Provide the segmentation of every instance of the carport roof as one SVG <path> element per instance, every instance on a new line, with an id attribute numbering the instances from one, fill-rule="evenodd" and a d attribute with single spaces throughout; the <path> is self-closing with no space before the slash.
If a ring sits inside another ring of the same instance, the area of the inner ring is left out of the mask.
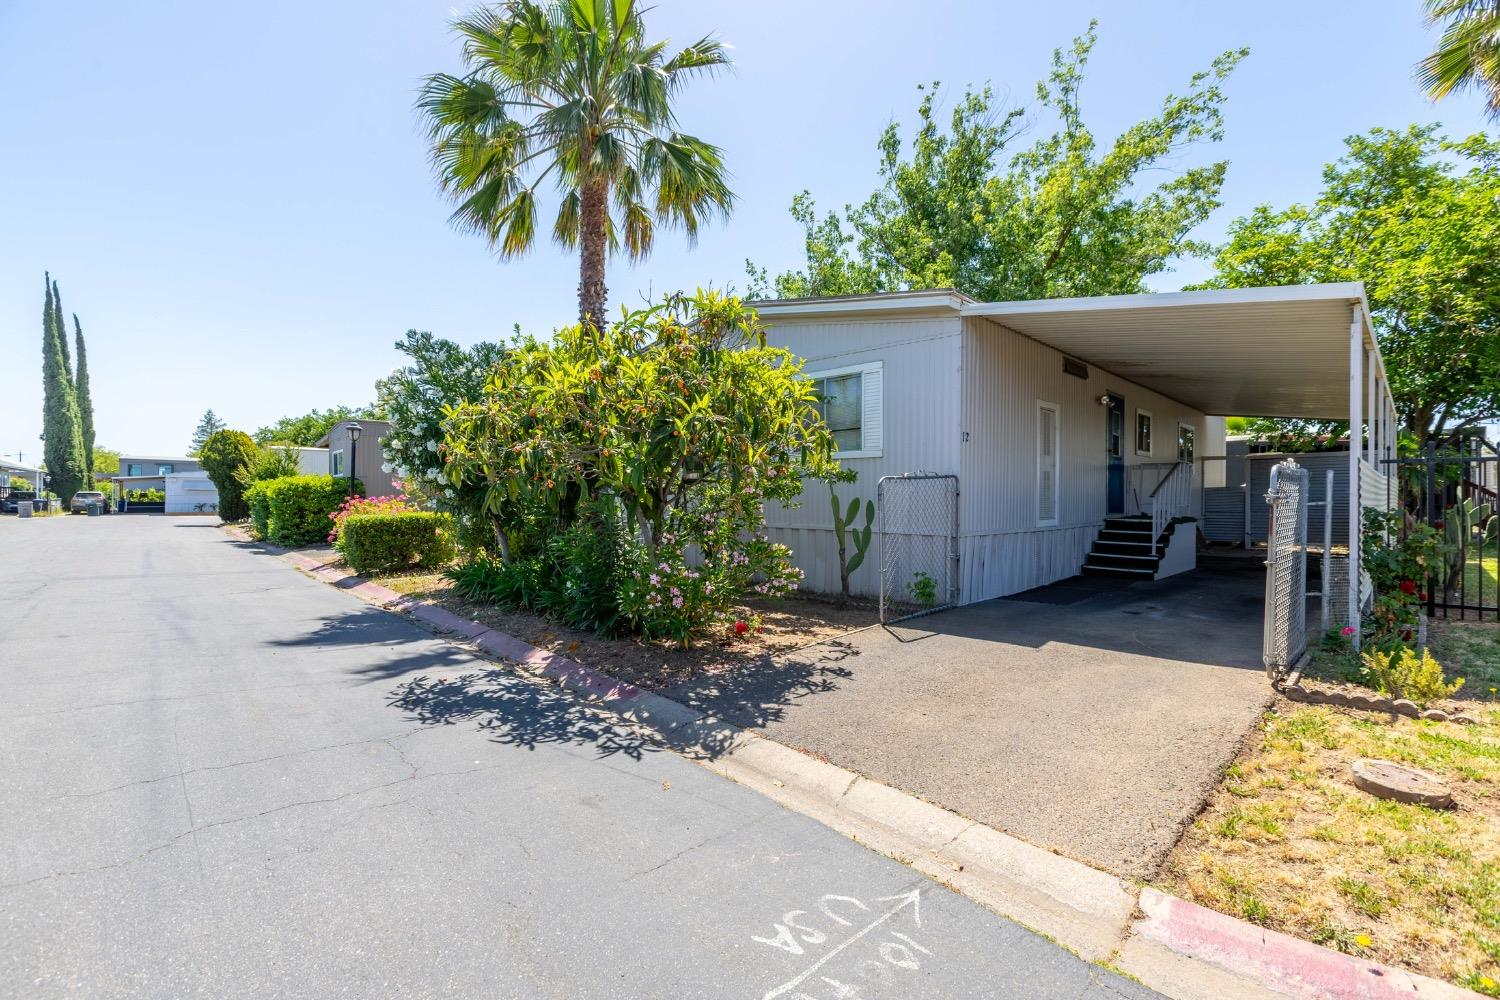
<path id="1" fill-rule="evenodd" d="M 1365 347 L 1374 353 L 1377 375 L 1385 377 L 1362 283 L 1355 282 L 982 303 L 948 290 L 755 303 L 766 320 L 907 316 L 955 314 L 987 320 L 1209 414 L 1334 419 L 1350 417 L 1350 349 L 1352 308 L 1359 306 Z"/>

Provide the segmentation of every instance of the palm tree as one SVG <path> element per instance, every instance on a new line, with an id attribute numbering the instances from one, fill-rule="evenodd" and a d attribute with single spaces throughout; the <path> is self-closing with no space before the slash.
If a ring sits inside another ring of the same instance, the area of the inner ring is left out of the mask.
<path id="1" fill-rule="evenodd" d="M 1500 0 L 1423 0 L 1429 24 L 1445 24 L 1438 48 L 1417 65 L 1417 80 L 1432 99 L 1441 99 L 1456 90 L 1471 86 L 1485 91 L 1487 113 L 1491 120 L 1500 120 Z"/>
<path id="2" fill-rule="evenodd" d="M 602 330 L 605 320 L 607 254 L 623 246 L 633 259 L 651 252 L 656 224 L 680 225 L 692 241 L 703 219 L 729 212 L 732 200 L 719 148 L 677 130 L 672 100 L 689 78 L 729 64 L 724 46 L 710 35 L 667 58 L 668 41 L 647 42 L 641 14 L 633 0 L 513 0 L 498 7 L 483 7 L 452 24 L 462 39 L 466 75 L 433 74 L 425 79 L 417 104 L 427 123 L 433 162 L 442 188 L 458 205 L 451 219 L 457 226 L 483 234 L 504 258 L 526 253 L 535 242 L 538 187 L 551 176 L 562 197 L 551 233 L 565 248 L 580 248 L 579 320 Z"/>

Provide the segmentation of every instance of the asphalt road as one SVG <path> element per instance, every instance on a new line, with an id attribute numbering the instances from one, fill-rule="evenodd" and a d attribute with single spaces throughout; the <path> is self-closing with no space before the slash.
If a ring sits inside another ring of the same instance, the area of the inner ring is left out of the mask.
<path id="1" fill-rule="evenodd" d="M 115 516 L 0 521 L 0 870 L 0 997 L 427 997 L 688 998 L 1143 997 L 1152 995 L 817 824 L 608 724 L 567 697 L 495 670 L 417 628 L 231 540 L 207 519 Z"/>

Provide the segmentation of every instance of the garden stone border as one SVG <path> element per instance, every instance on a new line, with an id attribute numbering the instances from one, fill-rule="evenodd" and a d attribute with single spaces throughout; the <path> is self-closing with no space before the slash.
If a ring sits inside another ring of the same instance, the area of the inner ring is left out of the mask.
<path id="1" fill-rule="evenodd" d="M 1211 995 L 1222 1000 L 1327 1000 L 1330 996 L 1378 1000 L 1480 1000 L 1478 994 L 1439 980 L 1350 956 L 1242 921 L 1068 859 L 851 771 L 814 758 L 504 633 L 342 570 L 304 553 L 258 541 L 264 551 L 381 609 L 414 618 L 466 648 L 514 665 L 519 677 L 561 687 L 703 767 L 751 789 L 929 877 L 997 913 L 1046 936 L 1089 961 L 1106 964 L 1171 997 L 1192 998 Z M 242 529 L 230 524 L 224 532 L 244 542 L 257 542 Z"/>
<path id="2" fill-rule="evenodd" d="M 1467 725 L 1477 724 L 1477 720 L 1468 714 L 1435 708 L 1423 709 L 1408 699 L 1395 699 L 1375 692 L 1357 693 L 1306 686 L 1301 682 L 1300 671 L 1294 671 L 1280 687 L 1280 692 L 1291 700 L 1308 704 L 1319 704 L 1370 711 L 1434 721 L 1450 721 Z"/>

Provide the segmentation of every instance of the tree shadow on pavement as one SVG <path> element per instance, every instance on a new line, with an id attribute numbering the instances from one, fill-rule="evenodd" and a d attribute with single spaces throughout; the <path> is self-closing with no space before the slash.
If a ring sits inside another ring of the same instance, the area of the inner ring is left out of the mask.
<path id="1" fill-rule="evenodd" d="M 471 669 L 481 662 L 475 655 L 416 629 L 412 624 L 375 608 L 360 608 L 334 617 L 325 617 L 316 629 L 293 637 L 268 640 L 269 645 L 287 648 L 358 647 L 368 653 L 358 664 L 348 669 L 349 673 L 369 681 L 388 680 L 422 671 Z"/>
<path id="2" fill-rule="evenodd" d="M 790 654 L 767 658 L 731 671 L 691 678 L 661 690 L 662 695 L 744 728 L 760 727 L 783 720 L 788 708 L 805 699 L 837 690 L 840 682 L 853 676 L 852 671 L 841 662 L 860 654 L 856 643 L 843 639 L 832 639 Z"/>
<path id="3" fill-rule="evenodd" d="M 389 704 L 404 711 L 409 719 L 425 725 L 449 725 L 472 721 L 496 743 L 532 750 L 543 744 L 568 744 L 593 747 L 600 758 L 621 755 L 638 761 L 647 753 L 664 749 L 631 729 L 612 725 L 587 706 L 559 692 L 533 684 L 501 669 L 486 669 L 449 676 L 417 676 L 397 686 L 387 698 Z"/>

